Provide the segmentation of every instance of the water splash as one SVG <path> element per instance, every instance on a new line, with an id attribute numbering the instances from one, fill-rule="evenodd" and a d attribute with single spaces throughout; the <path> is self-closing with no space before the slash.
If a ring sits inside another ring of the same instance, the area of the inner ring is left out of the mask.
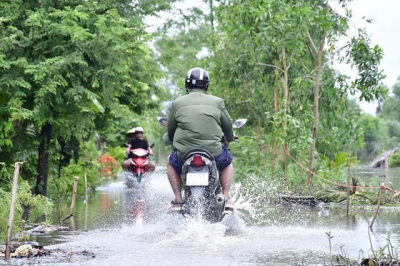
<path id="1" fill-rule="evenodd" d="M 229 236 L 236 235 L 240 235 L 244 233 L 246 228 L 246 224 L 244 220 L 240 217 L 238 212 L 234 211 L 226 215 L 222 221 L 221 222 L 226 228 L 225 235 Z"/>
<path id="2" fill-rule="evenodd" d="M 122 222 L 113 223 L 105 230 L 94 230 L 70 238 L 76 249 L 94 250 L 97 257 L 84 265 L 111 265 L 117 263 L 121 265 L 139 264 L 152 265 L 238 265 L 299 265 L 300 261 L 319 264 L 329 257 L 330 248 L 326 232 L 330 232 L 332 236 L 332 254 L 340 254 L 342 247 L 352 257 L 356 257 L 359 249 L 368 250 L 369 242 L 367 231 L 368 225 L 367 219 L 353 219 L 350 230 L 346 227 L 341 228 L 340 225 L 346 225 L 342 215 L 332 212 L 328 217 L 316 210 L 294 206 L 278 206 L 267 201 L 267 195 L 277 195 L 277 187 L 257 177 L 250 177 L 232 187 L 232 195 L 237 209 L 225 216 L 222 222 L 213 224 L 199 219 L 189 219 L 177 214 L 168 213 L 167 209 L 173 194 L 165 174 L 155 173 L 149 186 L 144 192 L 147 219 L 143 218 L 141 224 L 129 219 Z M 96 205 L 93 201 L 88 204 L 97 214 L 90 219 L 99 223 L 99 219 L 107 219 L 100 224 L 107 224 L 109 216 L 117 218 L 122 213 L 131 209 L 121 211 L 123 202 L 128 202 L 130 196 L 135 199 L 135 190 L 129 190 L 121 184 L 107 186 L 101 193 L 97 193 L 100 204 Z M 381 216 L 378 220 L 376 232 L 383 234 L 387 231 L 399 230 L 397 227 L 385 225 Z M 373 234 L 372 239 L 374 244 L 384 245 L 387 241 L 378 239 Z M 83 265 L 79 261 L 76 265 Z M 127 208 L 133 206 L 128 204 Z"/>
<path id="3" fill-rule="evenodd" d="M 257 198 L 256 196 L 251 194 L 248 189 L 244 188 L 241 184 L 235 184 L 233 187 L 232 192 L 234 204 L 236 210 L 243 210 L 248 211 L 251 215 L 255 215 L 256 210 L 253 205 L 255 201 L 256 202 Z"/>
<path id="4" fill-rule="evenodd" d="M 226 225 L 222 223 L 211 223 L 204 220 L 192 218 L 182 218 L 180 221 L 175 220 L 175 224 L 170 226 L 168 230 L 165 233 L 167 237 L 162 241 L 158 241 L 158 245 L 165 246 L 185 246 L 192 249 L 196 249 L 202 247 L 207 246 L 207 249 L 218 250 L 223 246 L 230 246 L 241 239 L 237 238 L 233 238 L 234 234 L 228 234 L 233 237 L 226 238 L 229 231 Z"/>
<path id="5" fill-rule="evenodd" d="M 233 199 L 235 207 L 235 214 L 236 220 L 241 219 L 241 227 L 245 225 L 244 219 L 255 221 L 260 221 L 264 220 L 264 211 L 262 212 L 257 208 L 262 205 L 267 191 L 275 190 L 277 187 L 270 186 L 272 185 L 261 178 L 254 175 L 252 175 L 247 178 L 243 182 L 234 184 L 231 190 L 232 199 Z M 240 222 L 231 222 L 230 225 L 234 224 Z"/>
<path id="6" fill-rule="evenodd" d="M 101 186 L 100 186 L 96 188 L 96 191 L 120 191 L 125 188 L 123 181 L 115 181 L 117 182 L 112 182 L 108 184 Z"/>

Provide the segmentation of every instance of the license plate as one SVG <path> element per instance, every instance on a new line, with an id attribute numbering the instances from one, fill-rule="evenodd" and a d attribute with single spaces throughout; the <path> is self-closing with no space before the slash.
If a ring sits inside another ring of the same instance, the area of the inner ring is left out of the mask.
<path id="1" fill-rule="evenodd" d="M 207 186 L 209 181 L 209 174 L 207 173 L 187 173 L 186 178 L 186 185 L 191 186 Z"/>

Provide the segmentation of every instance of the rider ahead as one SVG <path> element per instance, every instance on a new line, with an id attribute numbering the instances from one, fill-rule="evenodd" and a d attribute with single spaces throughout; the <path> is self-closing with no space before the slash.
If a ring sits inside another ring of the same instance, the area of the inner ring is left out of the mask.
<path id="1" fill-rule="evenodd" d="M 131 160 L 129 159 L 129 155 L 131 150 L 140 148 L 148 151 L 149 155 L 154 155 L 152 150 L 148 142 L 144 137 L 144 129 L 141 127 L 137 127 L 132 129 L 127 132 L 127 135 L 134 134 L 134 136 L 130 138 L 126 151 L 126 153 L 128 157 L 128 159 L 124 161 L 123 166 L 124 170 L 128 170 L 129 164 L 130 166 Z M 148 162 L 149 166 L 149 171 L 152 172 L 155 170 L 155 165 L 149 158 Z"/>
<path id="2" fill-rule="evenodd" d="M 232 126 L 233 122 L 225 107 L 223 99 L 206 94 L 210 80 L 208 73 L 204 69 L 196 67 L 189 70 L 186 76 L 185 83 L 187 94 L 174 100 L 170 108 L 167 126 L 169 139 L 173 142 L 173 146 L 174 150 L 170 156 L 167 165 L 167 173 L 175 198 L 171 206 L 171 211 L 179 211 L 181 207 L 182 195 L 181 196 L 182 182 L 180 176 L 182 173 L 183 157 L 186 152 L 193 149 L 199 148 L 207 150 L 215 157 L 218 169 L 221 173 L 220 179 L 223 193 L 227 199 L 226 208 L 232 208 L 232 202 L 230 198 L 230 189 L 233 178 L 233 167 L 232 163 L 233 157 L 229 151 L 221 142 L 222 132 L 228 142 L 234 139 L 233 127 Z"/>

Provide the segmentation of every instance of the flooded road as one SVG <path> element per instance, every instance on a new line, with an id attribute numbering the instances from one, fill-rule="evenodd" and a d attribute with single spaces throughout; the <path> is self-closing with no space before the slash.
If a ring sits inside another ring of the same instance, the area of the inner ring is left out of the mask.
<path id="1" fill-rule="evenodd" d="M 308 207 L 266 206 L 261 209 L 254 209 L 246 199 L 249 195 L 241 194 L 240 189 L 235 189 L 234 196 L 238 202 L 239 210 L 225 218 L 222 223 L 212 224 L 202 221 L 187 219 L 178 214 L 169 214 L 167 210 L 172 194 L 164 169 L 157 169 L 144 190 L 127 189 L 121 181 L 99 188 L 91 197 L 87 205 L 82 201 L 78 203 L 73 224 L 77 232 L 66 235 L 64 243 L 46 246 L 49 250 L 63 249 L 71 251 L 71 256 L 64 259 L 62 265 L 218 265 L 331 265 L 329 258 L 331 254 L 346 256 L 358 262 L 371 255 L 371 243 L 374 251 L 387 245 L 389 238 L 396 251 L 399 246 L 400 215 L 397 209 L 390 209 L 379 215 L 374 225 L 374 232 L 369 235 L 368 228 L 374 210 L 353 215 L 347 218 L 344 210 L 332 211 L 321 209 L 312 209 Z M 72 255 L 72 251 L 87 251 L 96 255 L 83 260 Z M 61 220 L 69 211 L 61 209 L 57 219 Z"/>

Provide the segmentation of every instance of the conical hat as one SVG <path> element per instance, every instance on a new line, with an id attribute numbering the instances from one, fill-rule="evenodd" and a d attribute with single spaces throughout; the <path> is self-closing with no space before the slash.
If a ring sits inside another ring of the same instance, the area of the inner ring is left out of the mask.
<path id="1" fill-rule="evenodd" d="M 135 132 L 140 132 L 144 133 L 144 129 L 141 127 L 136 127 L 135 130 Z"/>
<path id="2" fill-rule="evenodd" d="M 134 134 L 136 130 L 136 128 L 134 127 L 128 131 L 127 134 Z"/>

